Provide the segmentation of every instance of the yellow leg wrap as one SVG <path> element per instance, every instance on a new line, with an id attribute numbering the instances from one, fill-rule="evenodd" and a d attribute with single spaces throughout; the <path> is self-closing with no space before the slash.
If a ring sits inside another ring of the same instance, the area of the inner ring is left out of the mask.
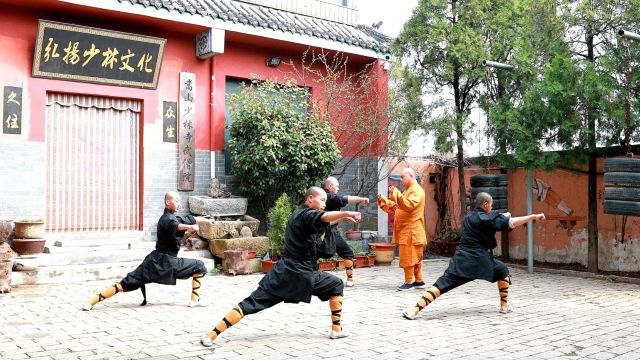
<path id="1" fill-rule="evenodd" d="M 440 291 L 437 287 L 433 286 L 427 289 L 423 295 L 417 303 L 412 309 L 414 315 L 418 313 L 438 297 L 440 296 Z"/>
<path id="2" fill-rule="evenodd" d="M 214 327 L 212 331 L 208 332 L 207 335 L 211 340 L 215 340 L 219 334 L 226 330 L 230 327 L 238 323 L 244 316 L 242 309 L 238 306 L 236 306 L 226 314 L 220 322 Z"/>
<path id="3" fill-rule="evenodd" d="M 94 296 L 89 299 L 88 301 L 91 305 L 95 305 L 99 302 L 111 297 L 117 293 L 119 292 L 123 292 L 122 286 L 118 283 L 115 283 L 115 284 L 111 286 L 106 288 L 101 292 Z"/>
<path id="4" fill-rule="evenodd" d="M 508 305 L 508 294 L 510 282 L 510 276 L 508 276 L 508 277 L 502 280 L 497 281 L 498 291 L 499 289 L 500 302 L 500 306 L 503 307 L 507 307 Z"/>
<path id="5" fill-rule="evenodd" d="M 343 296 L 333 296 L 329 298 L 329 304 L 331 311 L 332 326 L 332 330 L 336 332 L 341 332 L 342 328 L 340 323 L 341 319 Z"/>
<path id="6" fill-rule="evenodd" d="M 353 261 L 350 259 L 346 259 L 344 260 L 343 261 L 343 265 L 345 268 L 347 279 L 347 281 L 353 281 Z"/>
<path id="7" fill-rule="evenodd" d="M 201 284 L 200 279 L 206 275 L 204 274 L 196 274 L 192 275 L 192 287 L 191 300 L 197 303 L 200 299 L 200 292 Z"/>

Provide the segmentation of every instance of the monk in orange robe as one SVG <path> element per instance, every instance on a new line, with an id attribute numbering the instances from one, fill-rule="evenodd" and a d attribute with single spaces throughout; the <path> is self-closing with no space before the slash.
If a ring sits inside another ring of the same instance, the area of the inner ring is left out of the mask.
<path id="1" fill-rule="evenodd" d="M 383 211 L 394 214 L 394 222 L 392 242 L 399 245 L 399 266 L 404 269 L 405 278 L 404 283 L 398 288 L 399 292 L 416 288 L 421 289 L 426 288 L 422 273 L 423 250 L 426 242 L 424 211 L 425 205 L 425 193 L 421 186 L 416 182 L 414 169 L 406 168 L 401 171 L 401 178 L 404 191 L 400 192 L 397 188 L 390 186 L 388 198 L 378 193 L 378 205 Z"/>

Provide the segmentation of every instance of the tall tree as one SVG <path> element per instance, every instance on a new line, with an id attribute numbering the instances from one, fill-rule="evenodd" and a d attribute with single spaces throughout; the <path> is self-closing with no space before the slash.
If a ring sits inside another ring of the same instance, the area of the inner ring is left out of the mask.
<path id="1" fill-rule="evenodd" d="M 566 144 L 566 148 L 572 148 L 578 152 L 586 151 L 588 162 L 588 270 L 594 272 L 598 271 L 597 175 L 596 158 L 598 145 L 609 145 L 613 138 L 610 130 L 625 120 L 621 116 L 620 98 L 626 93 L 618 80 L 625 77 L 619 73 L 615 73 L 610 65 L 617 46 L 616 31 L 622 27 L 637 25 L 637 16 L 628 16 L 627 11 L 637 15 L 638 0 L 623 1 L 613 0 L 567 0 L 562 3 L 562 14 L 567 24 L 566 41 L 572 51 L 581 74 L 577 90 L 577 110 L 582 122 L 571 142 Z"/>
<path id="2" fill-rule="evenodd" d="M 460 221 L 465 214 L 467 205 L 464 170 L 464 151 L 465 135 L 470 125 L 468 121 L 469 112 L 477 101 L 479 88 L 484 75 L 482 60 L 488 58 L 481 29 L 482 20 L 488 14 L 483 11 L 483 0 L 421 0 L 412 16 L 395 42 L 395 52 L 401 58 L 410 59 L 418 72 L 430 103 L 427 107 L 438 107 L 440 116 L 428 118 L 425 128 L 435 131 L 437 145 L 450 144 L 454 141 L 457 155 L 461 212 Z"/>

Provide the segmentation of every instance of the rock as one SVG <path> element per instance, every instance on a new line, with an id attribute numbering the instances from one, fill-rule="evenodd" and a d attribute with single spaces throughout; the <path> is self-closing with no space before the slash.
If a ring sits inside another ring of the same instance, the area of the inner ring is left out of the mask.
<path id="1" fill-rule="evenodd" d="M 233 228 L 229 231 L 228 236 L 230 238 L 239 238 L 240 236 L 239 232 L 234 228 Z"/>
<path id="2" fill-rule="evenodd" d="M 240 231 L 240 237 L 245 238 L 252 237 L 253 235 L 251 229 L 247 226 L 243 226 Z"/>
<path id="3" fill-rule="evenodd" d="M 11 284 L 12 266 L 12 260 L 0 260 L 0 293 L 7 293 L 11 291 L 10 282 Z"/>
<path id="4" fill-rule="evenodd" d="M 191 247 L 196 250 L 200 250 L 208 248 L 208 240 L 200 238 L 201 237 L 196 236 L 189 238 L 189 242 L 190 241 L 192 246 Z"/>
<path id="5" fill-rule="evenodd" d="M 214 178 L 210 179 L 209 191 L 209 195 L 213 198 L 227 198 L 231 197 L 231 193 L 227 190 L 227 188 L 226 184 L 223 184 L 219 182 L 217 178 Z"/>
<path id="6" fill-rule="evenodd" d="M 245 215 L 233 221 L 216 221 L 200 217 L 196 218 L 199 229 L 198 231 L 198 235 L 209 240 L 229 238 L 233 228 L 238 234 L 241 228 L 245 226 L 249 227 L 252 233 L 256 233 L 259 225 L 259 220 L 253 218 L 249 216 Z"/>
<path id="7" fill-rule="evenodd" d="M 13 240 L 14 235 L 14 231 L 15 227 L 13 221 L 9 220 L 0 220 L 0 244 L 4 244 L 6 240 L 7 241 L 11 241 L 12 238 Z"/>
<path id="8" fill-rule="evenodd" d="M 227 268 L 227 272 L 235 276 L 238 273 L 242 274 L 246 274 L 250 273 L 248 266 L 248 255 L 246 250 L 225 250 L 224 253 L 224 267 Z"/>
<path id="9" fill-rule="evenodd" d="M 213 217 L 219 216 L 238 215 L 245 215 L 248 203 L 246 198 L 235 197 L 225 198 L 213 198 L 206 196 L 189 196 L 189 209 L 191 213 L 199 215 L 205 215 Z"/>
<path id="10" fill-rule="evenodd" d="M 209 248 L 212 254 L 223 259 L 225 250 L 254 250 L 258 256 L 263 256 L 267 251 L 269 247 L 269 242 L 267 237 L 253 237 L 249 238 L 219 239 L 209 240 Z"/>

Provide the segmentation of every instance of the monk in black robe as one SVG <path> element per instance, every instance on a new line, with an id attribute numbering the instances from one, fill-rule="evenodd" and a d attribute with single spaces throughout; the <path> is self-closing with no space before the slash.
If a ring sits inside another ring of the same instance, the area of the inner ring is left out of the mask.
<path id="1" fill-rule="evenodd" d="M 310 302 L 312 296 L 316 296 L 323 301 L 328 300 L 332 314 L 332 327 L 329 337 L 333 339 L 342 338 L 348 336 L 347 332 L 343 330 L 340 321 L 341 317 L 344 283 L 334 275 L 317 270 L 317 259 L 316 248 L 319 240 L 325 233 L 330 224 L 344 219 L 356 222 L 360 221 L 362 215 L 358 212 L 344 211 L 327 212 L 323 211 L 327 197 L 325 191 L 318 187 L 310 187 L 305 196 L 305 202 L 296 209 L 289 218 L 285 232 L 285 248 L 284 257 L 262 278 L 257 289 L 226 314 L 220 322 L 210 331 L 204 334 L 201 339 L 202 345 L 210 347 L 219 334 L 237 323 L 246 315 L 253 314 L 283 302 L 289 303 Z"/>
<path id="2" fill-rule="evenodd" d="M 318 254 L 318 258 L 331 258 L 337 254 L 343 259 L 342 263 L 345 269 L 347 278 L 345 284 L 346 287 L 351 287 L 354 285 L 353 276 L 353 259 L 354 255 L 353 251 L 340 234 L 336 224 L 332 224 L 328 229 L 323 240 L 319 244 L 317 250 Z M 325 211 L 337 211 L 349 204 L 356 203 L 367 205 L 369 204 L 369 199 L 364 197 L 346 195 L 339 193 L 339 182 L 335 177 L 331 176 L 325 180 L 323 188 L 327 194 L 327 198 Z"/>
<path id="3" fill-rule="evenodd" d="M 413 320 L 420 311 L 439 296 L 459 286 L 476 279 L 481 279 L 492 282 L 497 282 L 500 298 L 500 313 L 506 313 L 510 312 L 508 305 L 508 292 L 511 281 L 507 266 L 502 262 L 494 258 L 492 250 L 497 246 L 495 235 L 496 231 L 510 231 L 517 226 L 525 224 L 531 220 L 545 220 L 544 214 L 535 214 L 513 218 L 509 213 L 500 214 L 491 212 L 493 200 L 489 193 L 479 192 L 476 198 L 474 211 L 466 215 L 463 221 L 460 244 L 443 275 L 426 291 L 414 307 L 404 310 L 403 315 L 406 319 Z"/>
<path id="4" fill-rule="evenodd" d="M 197 226 L 193 217 L 189 216 L 184 219 L 175 215 L 181 206 L 179 193 L 169 191 L 165 196 L 165 207 L 164 212 L 157 224 L 157 240 L 155 250 L 145 257 L 142 263 L 119 282 L 107 288 L 100 293 L 90 298 L 83 306 L 83 310 L 87 311 L 92 309 L 95 304 L 112 296 L 119 292 L 128 292 L 141 288 L 144 299 L 141 305 L 147 305 L 145 283 L 156 283 L 168 285 L 176 285 L 176 279 L 192 279 L 192 291 L 189 307 L 201 306 L 200 297 L 201 278 L 207 273 L 206 265 L 200 260 L 177 257 L 182 239 L 186 232 L 197 232 Z"/>

